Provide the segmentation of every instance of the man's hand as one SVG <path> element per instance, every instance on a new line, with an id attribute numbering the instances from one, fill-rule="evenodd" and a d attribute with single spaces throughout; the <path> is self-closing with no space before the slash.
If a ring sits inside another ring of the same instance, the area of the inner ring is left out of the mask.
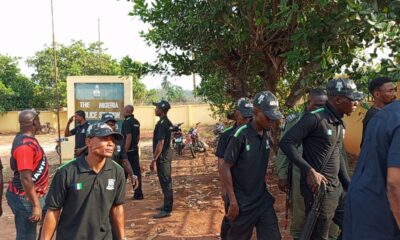
<path id="1" fill-rule="evenodd" d="M 74 115 L 70 117 L 68 121 L 68 124 L 71 124 L 72 123 L 74 119 Z"/>
<path id="2" fill-rule="evenodd" d="M 328 181 L 327 180 L 324 176 L 316 171 L 312 168 L 308 171 L 307 176 L 307 184 L 312 192 L 315 193 L 319 190 L 321 184 L 323 181 L 326 185 Z"/>
<path id="3" fill-rule="evenodd" d="M 135 175 L 130 175 L 131 183 L 132 181 L 133 191 L 135 191 L 139 186 L 138 177 Z"/>
<path id="4" fill-rule="evenodd" d="M 287 179 L 279 179 L 278 182 L 278 187 L 280 191 L 287 193 L 289 189 L 289 185 Z"/>
<path id="5" fill-rule="evenodd" d="M 150 171 L 153 172 L 154 172 L 155 168 L 155 166 L 156 160 L 152 160 L 151 164 L 150 165 Z"/>
<path id="6" fill-rule="evenodd" d="M 234 202 L 230 203 L 227 215 L 226 216 L 229 220 L 234 221 L 237 217 L 239 214 L 239 207 L 237 202 Z"/>
<path id="7" fill-rule="evenodd" d="M 31 222 L 39 222 L 41 220 L 42 216 L 42 209 L 40 205 L 36 206 L 33 206 L 32 210 L 32 214 L 30 218 L 29 218 Z"/>

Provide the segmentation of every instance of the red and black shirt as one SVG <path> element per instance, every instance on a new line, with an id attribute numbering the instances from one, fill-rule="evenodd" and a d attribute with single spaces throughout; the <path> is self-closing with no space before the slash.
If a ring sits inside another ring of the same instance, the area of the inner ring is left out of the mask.
<path id="1" fill-rule="evenodd" d="M 32 137 L 27 136 L 23 134 L 17 134 L 13 142 L 11 152 L 10 164 L 11 168 L 14 172 L 14 175 L 9 184 L 9 191 L 19 195 L 25 195 L 25 194 L 20 178 L 20 171 L 27 170 L 32 170 L 32 178 L 36 192 L 43 196 L 47 192 L 49 179 L 48 174 L 48 162 L 45 154 L 43 150 L 36 139 Z"/>

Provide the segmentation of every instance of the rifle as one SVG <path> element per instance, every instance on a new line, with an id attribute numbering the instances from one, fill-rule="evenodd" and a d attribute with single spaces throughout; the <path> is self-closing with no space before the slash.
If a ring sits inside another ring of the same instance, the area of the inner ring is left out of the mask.
<path id="1" fill-rule="evenodd" d="M 302 240 L 310 240 L 318 218 L 320 214 L 321 206 L 325 196 L 326 190 L 326 186 L 324 182 L 322 182 L 320 187 L 315 197 L 314 196 L 314 201 L 311 209 L 307 216 L 306 222 L 304 226 L 304 228 L 299 239 Z"/>
<path id="2" fill-rule="evenodd" d="M 293 167 L 293 163 L 289 162 L 288 167 L 287 177 L 288 187 L 286 194 L 285 214 L 285 230 L 287 229 L 288 225 L 289 213 L 291 200 L 292 194 L 292 181 Z"/>

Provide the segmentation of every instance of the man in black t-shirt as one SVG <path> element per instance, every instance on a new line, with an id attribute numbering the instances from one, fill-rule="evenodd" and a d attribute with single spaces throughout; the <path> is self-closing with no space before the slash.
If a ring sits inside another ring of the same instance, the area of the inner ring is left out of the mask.
<path id="1" fill-rule="evenodd" d="M 345 162 L 340 150 L 343 140 L 343 132 L 344 124 L 342 119 L 344 114 L 349 115 L 354 112 L 359 101 L 363 99 L 363 94 L 357 90 L 355 83 L 350 79 L 345 79 L 339 78 L 329 81 L 326 88 L 328 97 L 328 100 L 324 107 L 305 114 L 283 137 L 280 142 L 279 146 L 288 159 L 296 165 L 301 171 L 300 184 L 301 193 L 304 198 L 305 208 L 306 214 L 309 214 L 314 202 L 314 198 L 320 191 L 324 191 L 324 196 L 320 201 L 320 213 L 316 220 L 315 226 L 312 230 L 312 234 L 311 239 L 328 239 L 330 225 L 333 220 L 342 230 L 343 224 L 345 191 L 347 191 L 350 181 L 347 171 Z M 301 143 L 303 147 L 302 152 L 297 148 Z"/>
<path id="2" fill-rule="evenodd" d="M 137 200 L 141 200 L 144 198 L 142 190 L 142 184 L 141 171 L 139 157 L 139 148 L 138 146 L 140 138 L 140 125 L 139 121 L 135 118 L 133 114 L 134 108 L 132 105 L 127 105 L 124 109 L 125 120 L 123 121 L 122 128 L 122 133 L 124 137 L 124 147 L 133 170 L 133 173 L 138 177 L 139 187 L 135 190 L 134 194 L 133 199 Z"/>
<path id="3" fill-rule="evenodd" d="M 81 155 L 85 153 L 86 147 L 85 141 L 86 137 L 86 132 L 89 126 L 89 124 L 85 117 L 85 112 L 81 110 L 79 110 L 75 112 L 75 113 L 68 121 L 65 131 L 65 137 L 69 137 L 70 136 L 75 135 L 75 141 L 74 156 L 76 157 Z M 75 117 L 75 123 L 78 124 L 74 129 L 70 130 L 70 125 L 73 121 Z"/>
<path id="4" fill-rule="evenodd" d="M 234 125 L 226 129 L 221 135 L 218 142 L 216 151 L 215 155 L 217 156 L 218 160 L 218 166 L 219 170 L 221 170 L 219 166 L 224 162 L 224 156 L 229 140 L 233 135 L 236 129 L 241 126 L 250 122 L 253 116 L 253 106 L 249 98 L 239 98 L 237 108 L 234 113 L 235 121 Z M 222 240 L 227 239 L 227 234 L 230 227 L 229 219 L 225 215 L 221 223 L 221 229 L 220 236 Z M 227 214 L 229 203 L 228 197 L 225 189 L 222 183 L 222 198 L 224 202 L 225 214 Z"/>
<path id="5" fill-rule="evenodd" d="M 153 135 L 153 159 L 150 166 L 150 170 L 154 172 L 154 166 L 157 165 L 157 173 L 164 197 L 164 202 L 162 206 L 158 208 L 159 212 L 152 217 L 156 218 L 162 218 L 170 216 L 172 210 L 173 204 L 173 192 L 172 187 L 171 168 L 172 152 L 170 148 L 171 140 L 171 134 L 172 124 L 170 120 L 168 119 L 167 114 L 170 108 L 170 104 L 166 101 L 162 100 L 162 101 L 152 104 L 156 106 L 155 113 L 160 119 L 157 123 Z"/>
<path id="6" fill-rule="evenodd" d="M 57 171 L 52 181 L 51 186 L 46 198 L 47 213 L 44 221 L 41 240 L 51 240 L 54 232 L 57 231 L 56 240 L 70 239 L 112 239 L 112 228 L 117 239 L 125 239 L 124 224 L 124 210 L 123 205 L 125 197 L 125 180 L 124 171 L 121 166 L 111 159 L 115 146 L 115 141 L 122 140 L 123 136 L 118 133 L 113 131 L 111 127 L 101 121 L 88 127 L 86 141 L 88 148 L 88 155 L 79 157 L 61 166 Z"/>
<path id="7" fill-rule="evenodd" d="M 374 79 L 369 83 L 368 88 L 369 92 L 370 92 L 374 99 L 374 103 L 368 110 L 363 120 L 363 127 L 361 145 L 362 146 L 367 125 L 371 118 L 385 106 L 393 102 L 396 98 L 396 88 L 394 84 L 392 79 L 387 77 L 379 77 Z"/>
<path id="8" fill-rule="evenodd" d="M 250 240 L 255 226 L 257 231 L 257 239 L 263 239 L 276 240 L 281 239 L 277 217 L 273 207 L 274 199 L 267 189 L 265 181 L 271 145 L 268 131 L 272 126 L 274 122 L 282 118 L 282 114 L 279 111 L 278 100 L 270 91 L 257 93 L 253 101 L 254 120 L 253 121 L 238 128 L 230 139 L 221 164 L 220 165 L 220 176 L 225 188 L 229 199 L 228 210 L 226 216 L 230 221 L 230 227 L 227 235 L 227 239 L 244 240 Z"/>

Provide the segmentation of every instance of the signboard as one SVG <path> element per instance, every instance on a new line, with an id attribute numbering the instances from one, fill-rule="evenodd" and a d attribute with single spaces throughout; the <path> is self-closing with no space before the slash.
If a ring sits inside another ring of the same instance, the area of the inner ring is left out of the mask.
<path id="1" fill-rule="evenodd" d="M 124 87 L 122 83 L 75 83 L 75 111 L 80 110 L 85 111 L 87 120 L 97 121 L 101 119 L 101 115 L 108 112 L 112 113 L 116 119 L 123 119 L 124 97 Z"/>

